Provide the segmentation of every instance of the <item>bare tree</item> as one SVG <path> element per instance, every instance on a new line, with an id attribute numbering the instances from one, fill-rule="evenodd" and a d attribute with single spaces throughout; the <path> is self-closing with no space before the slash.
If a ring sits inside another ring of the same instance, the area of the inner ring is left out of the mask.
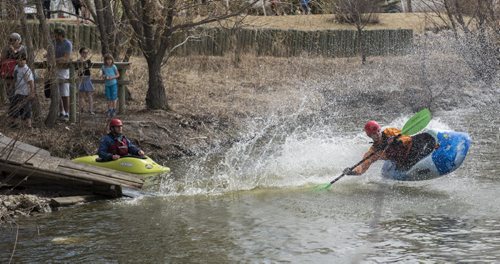
<path id="1" fill-rule="evenodd" d="M 464 60 L 477 78 L 483 80 L 487 83 L 490 83 L 498 72 L 500 60 L 500 25 L 500 4 L 498 0 L 424 0 L 423 3 L 430 11 L 427 16 L 436 26 L 436 28 L 444 28 L 451 29 L 455 36 L 457 52 Z"/>
<path id="2" fill-rule="evenodd" d="M 363 31 L 366 25 L 374 23 L 378 23 L 378 17 L 376 13 L 379 9 L 377 1 L 369 0 L 336 0 L 333 4 L 333 13 L 335 16 L 335 20 L 340 23 L 345 23 L 352 24 L 356 27 L 359 53 L 361 54 L 362 64 L 366 64 L 366 52 Z"/>
<path id="3" fill-rule="evenodd" d="M 122 44 L 130 41 L 128 37 L 124 42 L 123 34 L 129 26 L 122 23 L 124 14 L 119 1 L 105 0 L 94 0 L 93 3 L 89 0 L 83 0 L 85 5 L 89 11 L 97 28 L 98 29 L 101 43 L 101 54 L 112 53 L 115 60 L 120 61 L 120 56 L 124 48 L 129 46 Z"/>
<path id="4" fill-rule="evenodd" d="M 199 26 L 228 19 L 237 16 L 254 4 L 257 0 L 250 3 L 243 1 L 233 1 L 230 6 L 226 6 L 226 1 L 222 0 L 207 0 L 201 1 L 179 0 L 121 0 L 124 11 L 132 28 L 137 45 L 147 61 L 148 69 L 148 89 L 146 97 L 146 106 L 150 109 L 169 109 L 168 105 L 164 83 L 161 74 L 162 65 L 166 64 L 173 50 L 189 40 L 190 35 L 181 43 L 173 43 L 173 35 L 181 32 L 188 33 Z M 204 9 L 206 14 L 203 16 L 199 16 L 197 10 Z"/>

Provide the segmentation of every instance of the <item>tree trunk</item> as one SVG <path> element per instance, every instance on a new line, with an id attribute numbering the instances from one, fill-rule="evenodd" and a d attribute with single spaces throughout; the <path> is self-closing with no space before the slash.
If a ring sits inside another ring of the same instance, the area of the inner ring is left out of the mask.
<path id="1" fill-rule="evenodd" d="M 358 46 L 362 61 L 361 60 L 362 64 L 365 64 L 366 62 L 366 56 L 365 45 L 364 41 L 363 30 L 362 29 L 358 27 L 357 31 L 358 39 Z"/>
<path id="2" fill-rule="evenodd" d="M 95 12 L 96 16 L 95 19 L 99 33 L 101 44 L 101 55 L 103 55 L 110 52 L 110 48 L 108 44 L 108 36 L 106 30 L 106 26 L 103 2 L 100 0 L 94 0 L 95 8 Z"/>
<path id="3" fill-rule="evenodd" d="M 48 78 L 52 80 L 56 79 L 55 69 L 56 63 L 54 46 L 52 41 L 50 41 L 50 34 L 49 30 L 43 10 L 42 1 L 37 1 L 36 4 L 37 14 L 42 30 L 43 34 L 47 40 L 47 76 L 44 78 Z M 45 125 L 48 127 L 53 127 L 55 124 L 58 116 L 60 99 L 58 86 L 54 83 L 52 83 L 50 88 L 51 92 L 51 101 L 49 109 L 49 112 L 45 121 Z"/>
<path id="4" fill-rule="evenodd" d="M 116 30 L 117 32 L 115 25 L 115 19 L 112 8 L 112 4 L 111 4 L 110 0 L 103 0 L 105 29 L 105 34 L 104 38 L 107 43 L 109 50 L 108 52 L 112 54 L 116 60 L 120 61 L 119 60 L 118 55 L 119 55 L 115 46 Z M 103 38 L 102 35 L 101 38 Z"/>
<path id="5" fill-rule="evenodd" d="M 149 78 L 148 83 L 149 87 L 147 92 L 146 101 L 147 108 L 152 110 L 159 109 L 168 110 L 169 108 L 167 102 L 166 94 L 165 89 L 161 75 L 161 64 L 162 60 L 160 56 L 156 56 L 154 57 L 146 57 L 148 65 L 148 74 Z"/>

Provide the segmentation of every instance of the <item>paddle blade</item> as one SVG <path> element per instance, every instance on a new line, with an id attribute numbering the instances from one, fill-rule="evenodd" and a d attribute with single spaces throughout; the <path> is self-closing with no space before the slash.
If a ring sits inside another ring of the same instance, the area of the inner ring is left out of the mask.
<path id="1" fill-rule="evenodd" d="M 322 184 L 315 187 L 314 190 L 315 191 L 321 191 L 326 190 L 330 188 L 332 184 L 330 183 L 325 183 L 327 184 Z"/>
<path id="2" fill-rule="evenodd" d="M 403 127 L 401 134 L 404 135 L 411 135 L 415 134 L 419 132 L 427 126 L 430 121 L 432 117 L 430 110 L 426 108 L 424 108 L 411 117 L 405 124 Z"/>

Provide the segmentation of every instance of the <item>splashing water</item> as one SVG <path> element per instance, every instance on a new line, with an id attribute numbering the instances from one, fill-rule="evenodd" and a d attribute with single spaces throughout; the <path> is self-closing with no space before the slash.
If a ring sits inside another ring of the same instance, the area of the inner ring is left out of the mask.
<path id="1" fill-rule="evenodd" d="M 183 195 L 216 194 L 260 188 L 268 188 L 299 187 L 311 184 L 323 183 L 340 174 L 344 168 L 351 166 L 361 159 L 363 154 L 370 147 L 370 141 L 358 127 L 355 131 L 339 131 L 337 127 L 321 123 L 304 126 L 297 125 L 300 114 L 296 113 L 285 117 L 273 115 L 266 119 L 253 119 L 248 121 L 249 131 L 243 136 L 244 140 L 236 143 L 225 152 L 212 152 L 189 164 L 190 167 L 182 179 L 170 179 L 163 183 L 161 192 L 166 195 Z M 410 116 L 405 114 L 386 124 L 387 127 L 402 127 Z M 429 124 L 428 128 L 446 130 L 451 129 L 437 118 Z M 381 162 L 378 162 L 370 172 L 380 171 Z M 346 122 L 342 118 L 338 122 Z M 374 173 L 375 178 L 380 173 Z M 362 124 L 362 121 L 353 123 Z"/>

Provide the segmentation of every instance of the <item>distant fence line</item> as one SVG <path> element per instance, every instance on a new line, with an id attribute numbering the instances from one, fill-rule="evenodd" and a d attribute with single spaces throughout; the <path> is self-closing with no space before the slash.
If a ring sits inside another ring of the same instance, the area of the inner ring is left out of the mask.
<path id="1" fill-rule="evenodd" d="M 75 51 L 76 51 L 81 47 L 86 47 L 92 50 L 99 51 L 101 47 L 100 43 L 99 34 L 97 28 L 94 26 L 83 24 L 78 25 L 61 23 L 48 23 L 49 29 L 51 33 L 56 28 L 63 28 L 66 33 L 66 38 L 72 41 Z M 31 35 L 33 40 L 33 47 L 36 49 L 44 48 L 42 42 L 43 37 L 38 23 L 28 23 L 27 26 L 28 31 Z M 19 28 L 17 32 L 21 33 Z"/>
<path id="2" fill-rule="evenodd" d="M 173 54 L 177 56 L 204 55 L 221 56 L 235 52 L 255 54 L 259 56 L 291 57 L 306 54 L 313 56 L 334 57 L 352 57 L 358 54 L 358 42 L 355 30 L 325 30 L 311 31 L 264 29 L 249 29 L 243 28 L 237 29 L 207 28 L 196 29 L 196 38 L 190 38 L 186 43 L 175 50 Z M 385 30 L 369 30 L 363 31 L 366 47 L 367 56 L 394 55 L 405 54 L 413 44 L 413 29 L 387 29 Z M 50 23 L 48 27 L 52 30 L 57 27 L 64 28 L 67 36 L 73 43 L 75 51 L 84 46 L 100 53 L 99 33 L 96 27 L 83 24 L 78 25 L 58 23 Z M 38 24 L 30 23 L 27 28 L 33 37 L 33 44 L 35 49 L 41 48 L 41 36 Z M 188 33 L 178 33 L 173 36 L 173 46 L 184 41 Z"/>
<path id="3" fill-rule="evenodd" d="M 327 30 L 311 31 L 264 29 L 240 29 L 232 30 L 217 28 L 205 28 L 197 33 L 202 36 L 197 40 L 191 40 L 176 50 L 174 55 L 213 55 L 220 56 L 237 51 L 241 53 L 253 53 L 259 56 L 291 57 L 306 54 L 314 56 L 333 57 L 351 57 L 358 55 L 358 42 L 355 30 Z M 365 42 L 365 49 L 368 56 L 391 55 L 405 54 L 413 44 L 413 29 L 397 29 L 395 30 L 371 30 L 363 31 Z M 179 34 L 174 37 L 174 43 L 180 43 L 185 39 L 185 35 Z"/>

